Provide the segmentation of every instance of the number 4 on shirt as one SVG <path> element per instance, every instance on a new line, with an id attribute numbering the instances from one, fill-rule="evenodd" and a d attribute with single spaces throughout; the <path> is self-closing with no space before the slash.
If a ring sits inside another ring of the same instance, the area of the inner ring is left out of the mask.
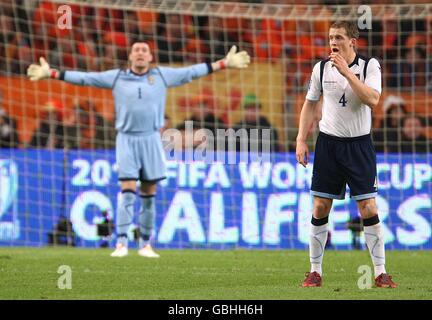
<path id="1" fill-rule="evenodd" d="M 340 99 L 339 102 L 341 105 L 342 103 L 342 107 L 346 107 L 347 101 L 345 98 L 345 92 Z"/>

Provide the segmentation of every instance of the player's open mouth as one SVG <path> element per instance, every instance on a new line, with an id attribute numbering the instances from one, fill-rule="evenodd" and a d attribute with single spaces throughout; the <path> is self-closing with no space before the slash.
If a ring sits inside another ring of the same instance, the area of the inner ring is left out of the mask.
<path id="1" fill-rule="evenodd" d="M 334 47 L 333 49 L 332 47 L 332 52 L 339 52 L 339 49 Z"/>

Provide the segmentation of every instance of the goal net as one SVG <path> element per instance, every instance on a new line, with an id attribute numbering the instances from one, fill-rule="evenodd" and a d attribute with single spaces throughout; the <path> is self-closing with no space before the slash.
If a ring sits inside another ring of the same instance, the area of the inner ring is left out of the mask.
<path id="1" fill-rule="evenodd" d="M 314 142 L 317 136 L 320 113 L 316 115 L 308 143 L 312 152 L 311 163 L 305 169 L 295 162 L 295 145 L 300 111 L 305 98 L 313 66 L 329 54 L 328 31 L 332 22 L 342 18 L 357 21 L 361 33 L 356 48 L 359 54 L 376 57 L 382 66 L 383 93 L 378 107 L 373 109 L 373 129 L 378 165 L 378 206 L 388 249 L 432 249 L 432 195 L 431 139 L 432 91 L 432 4 L 398 5 L 375 4 L 370 6 L 302 4 L 290 5 L 200 1 L 137 0 L 73 1 L 18 1 L 0 3 L 1 38 L 0 47 L 0 111 L 1 115 L 0 184 L 0 245 L 39 246 L 62 244 L 90 247 L 113 246 L 116 238 L 111 233 L 119 196 L 118 170 L 115 157 L 114 103 L 110 90 L 71 85 L 62 81 L 46 80 L 33 83 L 25 77 L 27 67 L 44 56 L 52 67 L 62 70 L 98 71 L 127 67 L 129 46 L 138 40 L 147 42 L 152 50 L 155 64 L 179 67 L 223 58 L 232 45 L 248 52 L 253 60 L 247 69 L 218 72 L 181 87 L 169 89 L 164 129 L 177 129 L 184 136 L 174 144 L 180 158 L 167 158 L 167 179 L 159 183 L 156 201 L 157 216 L 153 240 L 157 248 L 252 248 L 307 249 L 312 206 L 310 191 Z M 189 141 L 184 135 L 189 125 L 195 129 L 270 129 L 272 155 L 270 160 L 229 163 L 186 159 L 185 150 L 193 147 L 196 137 Z M 356 231 L 358 209 L 348 192 L 345 200 L 335 200 L 330 218 L 331 238 L 329 246 L 338 249 L 364 248 L 361 232 Z M 137 222 L 129 231 L 130 242 L 135 244 Z"/>

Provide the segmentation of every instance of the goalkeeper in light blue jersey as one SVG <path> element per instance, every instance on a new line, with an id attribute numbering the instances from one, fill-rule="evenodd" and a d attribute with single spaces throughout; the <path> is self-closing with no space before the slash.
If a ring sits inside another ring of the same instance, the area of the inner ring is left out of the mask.
<path id="1" fill-rule="evenodd" d="M 110 255 L 114 257 L 123 257 L 128 255 L 128 243 L 127 232 L 133 221 L 134 215 L 133 209 L 136 198 L 137 180 L 141 180 L 140 195 L 142 209 L 138 216 L 141 237 L 138 252 L 141 256 L 156 258 L 160 256 L 155 253 L 150 244 L 150 237 L 153 230 L 155 215 L 155 198 L 157 182 L 165 178 L 165 157 L 159 130 L 164 124 L 165 105 L 168 88 L 182 85 L 190 82 L 195 79 L 226 68 L 246 68 L 250 61 L 250 57 L 245 51 L 237 52 L 237 48 L 233 46 L 224 59 L 211 63 L 204 63 L 181 68 L 160 67 L 151 67 L 153 57 L 147 42 L 137 42 L 132 45 L 129 57 L 130 68 L 125 70 L 117 69 L 100 72 L 61 71 L 51 68 L 44 58 L 40 58 L 40 65 L 34 63 L 27 69 L 27 74 L 32 81 L 51 78 L 63 80 L 70 83 L 111 89 L 115 100 L 116 126 L 117 133 L 116 142 L 116 159 L 119 169 L 122 195 L 118 206 L 116 222 L 117 243 L 115 251 Z"/>

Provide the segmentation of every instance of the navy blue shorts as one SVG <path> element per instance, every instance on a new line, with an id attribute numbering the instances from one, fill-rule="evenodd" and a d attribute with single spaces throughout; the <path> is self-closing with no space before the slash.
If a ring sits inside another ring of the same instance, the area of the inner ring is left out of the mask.
<path id="1" fill-rule="evenodd" d="M 377 193 L 377 183 L 376 154 L 370 134 L 352 138 L 342 138 L 328 135 L 320 132 L 317 139 L 314 157 L 314 161 L 311 192 L 312 195 L 332 199 L 345 199 L 346 183 L 350 187 L 350 197 L 356 200 L 361 200 L 376 197 Z"/>

